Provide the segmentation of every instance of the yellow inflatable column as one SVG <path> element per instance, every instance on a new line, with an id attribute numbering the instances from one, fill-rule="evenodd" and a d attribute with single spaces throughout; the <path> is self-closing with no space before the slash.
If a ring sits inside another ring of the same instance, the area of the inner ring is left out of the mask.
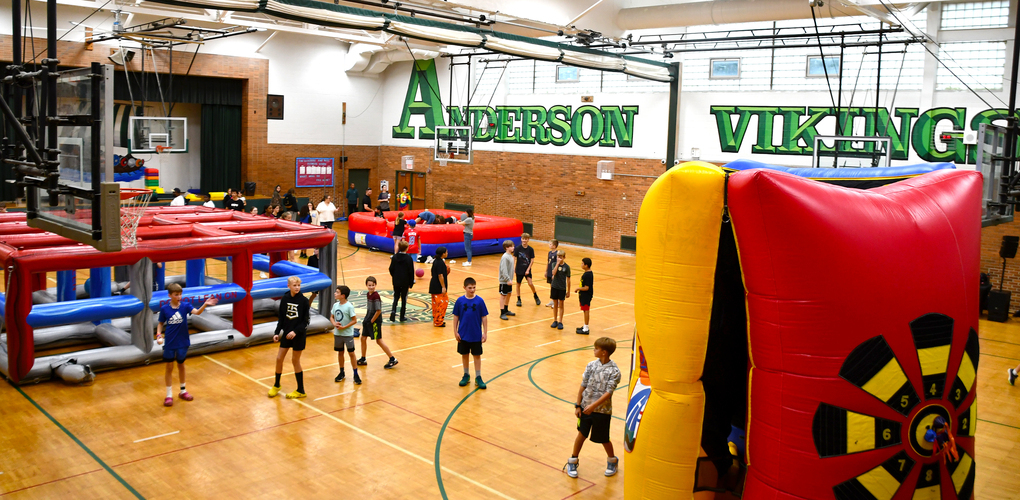
<path id="1" fill-rule="evenodd" d="M 702 162 L 689 162 L 672 169 L 653 183 L 643 201 L 639 217 L 635 311 L 637 321 L 634 367 L 631 375 L 625 434 L 625 499 L 691 499 L 700 444 L 704 405 L 704 394 L 700 380 L 707 347 L 718 245 L 723 210 L 724 172 L 716 166 Z"/>

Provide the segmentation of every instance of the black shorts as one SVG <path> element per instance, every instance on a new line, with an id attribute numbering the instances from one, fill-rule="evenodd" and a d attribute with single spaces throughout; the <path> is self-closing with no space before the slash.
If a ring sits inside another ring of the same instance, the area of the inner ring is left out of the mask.
<path id="1" fill-rule="evenodd" d="M 306 334 L 302 333 L 296 333 L 294 339 L 287 339 L 285 333 L 280 335 L 280 348 L 290 348 L 296 351 L 303 351 L 306 346 Z"/>
<path id="2" fill-rule="evenodd" d="M 377 340 L 381 339 L 382 321 L 380 315 L 380 320 L 371 323 L 367 322 L 363 323 L 363 328 L 362 335 L 372 340 Z"/>
<path id="3" fill-rule="evenodd" d="M 507 296 L 511 295 L 511 294 L 513 290 L 512 284 L 500 284 L 499 287 L 499 291 L 500 295 Z"/>
<path id="4" fill-rule="evenodd" d="M 578 295 L 580 304 L 582 307 L 589 306 L 590 306 L 593 296 L 591 295 L 586 295 L 583 293 L 579 294 Z"/>
<path id="5" fill-rule="evenodd" d="M 589 414 L 582 413 L 577 424 L 577 430 L 588 439 L 590 433 L 590 440 L 594 443 L 606 443 L 610 442 L 610 433 L 611 415 L 593 412 Z"/>
<path id="6" fill-rule="evenodd" d="M 560 289 L 552 288 L 550 292 L 550 298 L 554 300 L 565 300 L 566 294 L 566 289 Z"/>
<path id="7" fill-rule="evenodd" d="M 483 345 L 481 341 L 472 342 L 458 341 L 457 352 L 462 355 L 472 354 L 478 356 L 483 354 Z"/>
<path id="8" fill-rule="evenodd" d="M 518 273 L 516 275 L 516 280 L 517 284 L 521 284 L 522 282 L 525 278 L 529 279 L 533 278 L 532 277 L 531 271 L 526 274 L 522 274 Z"/>

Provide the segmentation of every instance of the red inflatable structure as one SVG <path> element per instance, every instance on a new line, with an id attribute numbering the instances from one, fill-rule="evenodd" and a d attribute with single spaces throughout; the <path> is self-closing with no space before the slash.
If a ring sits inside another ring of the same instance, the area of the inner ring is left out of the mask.
<path id="1" fill-rule="evenodd" d="M 191 206 L 148 208 L 139 223 L 137 245 L 118 252 L 105 253 L 63 237 L 27 226 L 24 213 L 0 213 L 0 260 L 9 273 L 3 309 L 5 322 L 8 360 L 7 375 L 16 383 L 32 369 L 35 357 L 33 329 L 29 324 L 29 315 L 33 307 L 33 291 L 46 289 L 46 273 L 82 269 L 132 265 L 146 257 L 156 262 L 179 261 L 197 261 L 208 258 L 229 257 L 234 282 L 242 291 L 239 300 L 233 303 L 233 328 L 247 337 L 252 331 L 253 254 L 268 253 L 271 261 L 285 260 L 287 251 L 301 248 L 320 247 L 330 244 L 335 236 L 333 232 L 321 227 L 230 211 Z"/>
<path id="2" fill-rule="evenodd" d="M 509 239 L 518 245 L 523 231 L 523 224 L 520 220 L 504 217 L 476 214 L 473 233 L 472 254 L 477 255 L 499 253 L 503 252 L 502 242 Z M 385 218 L 376 217 L 371 213 L 354 213 L 348 219 L 348 238 L 351 245 L 366 247 L 389 252 L 393 251 L 392 233 L 398 211 L 384 212 Z M 436 247 L 446 246 L 450 257 L 465 257 L 463 226 L 456 224 L 418 224 L 416 231 L 421 242 L 421 254 L 434 256 Z M 430 210 L 429 211 L 437 216 L 462 218 L 463 212 L 448 210 Z M 423 210 L 404 210 L 405 220 L 414 220 Z"/>
<path id="3" fill-rule="evenodd" d="M 978 361 L 978 307 L 981 174 L 967 171 L 939 171 L 870 190 L 846 189 L 774 171 L 753 170 L 730 176 L 727 194 L 746 292 L 750 362 L 747 417 L 748 470 L 743 498 L 778 500 L 825 499 L 852 500 L 963 499 L 972 497 L 974 478 L 975 377 Z M 935 455 L 926 435 L 936 417 L 944 417 L 955 440 L 959 462 Z"/>

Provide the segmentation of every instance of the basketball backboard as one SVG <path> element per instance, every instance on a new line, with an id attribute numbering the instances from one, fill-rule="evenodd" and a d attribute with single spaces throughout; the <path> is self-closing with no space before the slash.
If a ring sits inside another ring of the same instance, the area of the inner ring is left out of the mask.
<path id="1" fill-rule="evenodd" d="M 183 153 L 188 151 L 187 128 L 187 117 L 160 117 L 130 116 L 129 153 L 156 153 L 157 146 L 169 147 L 169 153 Z"/>
<path id="2" fill-rule="evenodd" d="M 434 160 L 442 162 L 465 163 L 472 163 L 472 141 L 473 135 L 471 127 L 465 126 L 437 126 L 435 131 L 434 152 Z"/>
<path id="3" fill-rule="evenodd" d="M 816 168 L 848 168 L 887 167 L 891 166 L 891 139 L 887 137 L 855 136 L 816 136 L 813 145 L 813 159 L 812 166 Z M 831 147 L 826 143 L 832 143 Z"/>
<path id="4" fill-rule="evenodd" d="M 37 186 L 26 186 L 28 226 L 45 230 L 105 251 L 120 251 L 120 210 L 119 185 L 113 181 L 113 66 L 98 64 L 91 68 L 63 71 L 57 77 L 57 116 L 69 117 L 67 122 L 73 125 L 58 126 L 57 142 L 60 152 L 59 184 L 62 194 L 53 194 Z M 86 117 L 97 121 L 96 126 L 89 125 Z"/>

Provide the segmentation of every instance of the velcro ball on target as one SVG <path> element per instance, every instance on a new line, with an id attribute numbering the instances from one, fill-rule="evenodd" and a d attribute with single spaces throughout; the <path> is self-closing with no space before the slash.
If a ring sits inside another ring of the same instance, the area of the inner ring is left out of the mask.
<path id="1" fill-rule="evenodd" d="M 729 179 L 728 198 L 746 290 L 751 363 L 747 439 L 749 463 L 743 498 L 851 500 L 972 497 L 974 471 L 973 406 L 978 358 L 977 337 L 981 199 L 981 174 L 969 171 L 943 170 L 869 190 L 848 189 L 773 171 L 753 170 L 735 173 Z M 961 462 L 946 467 L 924 438 L 927 426 L 941 415 L 955 432 Z"/>

